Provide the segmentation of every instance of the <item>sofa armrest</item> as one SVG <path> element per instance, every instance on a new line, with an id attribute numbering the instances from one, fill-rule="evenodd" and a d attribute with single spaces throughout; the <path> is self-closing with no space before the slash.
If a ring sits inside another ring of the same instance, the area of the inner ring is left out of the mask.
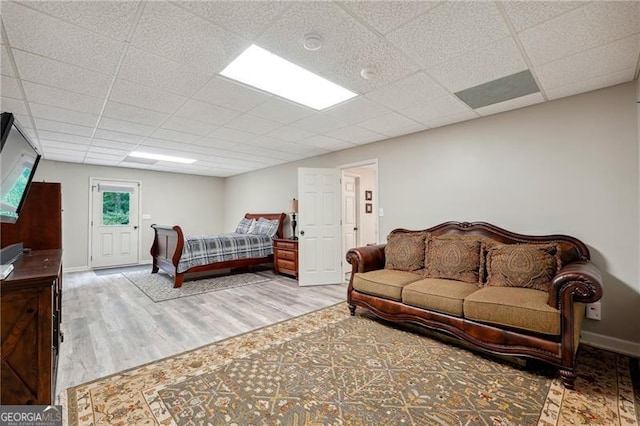
<path id="1" fill-rule="evenodd" d="M 383 269 L 385 265 L 385 248 L 386 244 L 379 245 L 373 245 L 349 249 L 346 255 L 346 261 L 352 265 L 352 274 L 358 272 L 365 272 L 374 270 Z"/>
<path id="2" fill-rule="evenodd" d="M 573 302 L 590 303 L 598 301 L 602 296 L 603 290 L 602 275 L 598 268 L 592 263 L 585 261 L 576 261 L 568 264 L 561 269 L 552 281 L 549 292 L 548 305 L 558 309 Z"/>

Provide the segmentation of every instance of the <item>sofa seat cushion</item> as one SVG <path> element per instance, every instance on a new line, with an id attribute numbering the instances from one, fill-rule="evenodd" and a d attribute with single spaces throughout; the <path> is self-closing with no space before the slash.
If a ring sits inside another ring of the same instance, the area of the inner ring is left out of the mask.
<path id="1" fill-rule="evenodd" d="M 477 284 L 453 280 L 433 278 L 427 278 L 412 283 L 403 288 L 402 295 L 402 300 L 405 304 L 461 317 L 463 316 L 463 302 L 465 298 L 474 292 L 479 290 Z"/>
<path id="2" fill-rule="evenodd" d="M 410 272 L 386 269 L 382 269 L 363 273 L 356 273 L 353 277 L 353 288 L 358 291 L 364 293 L 398 301 L 402 300 L 402 289 L 407 285 L 418 280 L 423 279 L 421 275 Z"/>
<path id="3" fill-rule="evenodd" d="M 467 319 L 541 333 L 551 335 L 560 335 L 560 311 L 547 305 L 548 293 L 534 289 L 511 287 L 485 287 L 465 297 L 463 307 L 464 317 Z"/>

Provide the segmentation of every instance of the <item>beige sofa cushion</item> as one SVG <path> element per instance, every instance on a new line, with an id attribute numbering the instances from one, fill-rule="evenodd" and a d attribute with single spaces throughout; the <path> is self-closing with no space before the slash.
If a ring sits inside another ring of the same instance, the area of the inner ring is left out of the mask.
<path id="1" fill-rule="evenodd" d="M 425 265 L 426 273 L 426 277 L 447 279 L 479 284 L 481 282 L 480 277 L 480 273 L 481 245 L 480 241 L 469 238 L 452 236 L 447 236 L 437 237 L 431 236 L 427 241 Z"/>
<path id="2" fill-rule="evenodd" d="M 410 272 L 384 269 L 361 273 L 356 273 L 353 278 L 353 285 L 354 289 L 360 292 L 381 297 L 398 301 L 402 299 L 401 295 L 403 287 L 411 283 L 422 279 L 421 275 Z"/>
<path id="3" fill-rule="evenodd" d="M 487 286 L 471 294 L 465 298 L 463 305 L 464 317 L 471 320 L 517 328 L 550 335 L 560 335 L 560 311 L 547 305 L 548 293 L 534 289 L 511 287 L 495 287 Z"/>
<path id="4" fill-rule="evenodd" d="M 419 232 L 393 232 L 388 236 L 385 248 L 385 269 L 397 270 L 411 272 L 424 269 L 425 247 L 425 241 L 429 233 Z"/>
<path id="5" fill-rule="evenodd" d="M 403 288 L 402 295 L 402 300 L 405 304 L 431 310 L 462 317 L 463 313 L 463 299 L 474 292 L 479 290 L 477 284 L 451 280 L 434 278 L 427 278 L 412 283 Z"/>
<path id="6" fill-rule="evenodd" d="M 557 244 L 502 244 L 489 249 L 487 257 L 487 286 L 516 287 L 529 288 L 544 291 L 548 291 L 550 283 L 560 266 L 560 261 Z"/>

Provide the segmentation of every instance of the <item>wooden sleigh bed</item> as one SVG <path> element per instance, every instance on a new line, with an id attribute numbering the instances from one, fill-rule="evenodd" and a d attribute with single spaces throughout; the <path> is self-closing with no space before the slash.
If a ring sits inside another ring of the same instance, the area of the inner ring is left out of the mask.
<path id="1" fill-rule="evenodd" d="M 155 236 L 151 250 L 151 254 L 153 259 L 152 269 L 152 273 L 156 273 L 161 269 L 174 277 L 174 288 L 182 287 L 185 277 L 191 274 L 222 269 L 226 269 L 243 267 L 273 262 L 273 254 L 263 257 L 246 258 L 234 260 L 217 262 L 204 265 L 195 266 L 178 273 L 178 267 L 183 251 L 185 236 L 180 226 L 164 226 L 155 224 L 150 226 L 154 229 Z M 244 217 L 248 219 L 257 219 L 262 218 L 270 220 L 279 220 L 277 232 L 275 238 L 283 238 L 283 226 L 286 215 L 285 213 L 261 214 L 257 214 L 247 213 Z"/>

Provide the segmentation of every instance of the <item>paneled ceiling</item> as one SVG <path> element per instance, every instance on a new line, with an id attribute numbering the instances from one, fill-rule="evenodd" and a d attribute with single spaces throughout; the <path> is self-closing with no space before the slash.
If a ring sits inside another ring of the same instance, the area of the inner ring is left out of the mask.
<path id="1" fill-rule="evenodd" d="M 35 141 L 45 159 L 52 160 L 224 177 L 484 116 L 631 81 L 638 76 L 640 49 L 640 2 L 524 2 L 348 1 L 344 2 L 210 1 L 169 2 L 165 1 L 2 1 L 1 110 L 13 112 Z M 319 112 L 218 76 L 220 71 L 253 43 L 358 93 L 358 97 Z M 462 102 L 456 93 L 494 80 L 492 91 L 506 77 L 529 70 L 540 91 L 475 109 Z M 126 157 L 135 150 L 197 159 L 190 165 L 159 161 L 153 164 L 136 163 Z M 321 35 L 321 49 L 309 52 L 302 43 L 308 33 Z M 368 80 L 360 75 L 365 67 L 373 71 Z"/>

